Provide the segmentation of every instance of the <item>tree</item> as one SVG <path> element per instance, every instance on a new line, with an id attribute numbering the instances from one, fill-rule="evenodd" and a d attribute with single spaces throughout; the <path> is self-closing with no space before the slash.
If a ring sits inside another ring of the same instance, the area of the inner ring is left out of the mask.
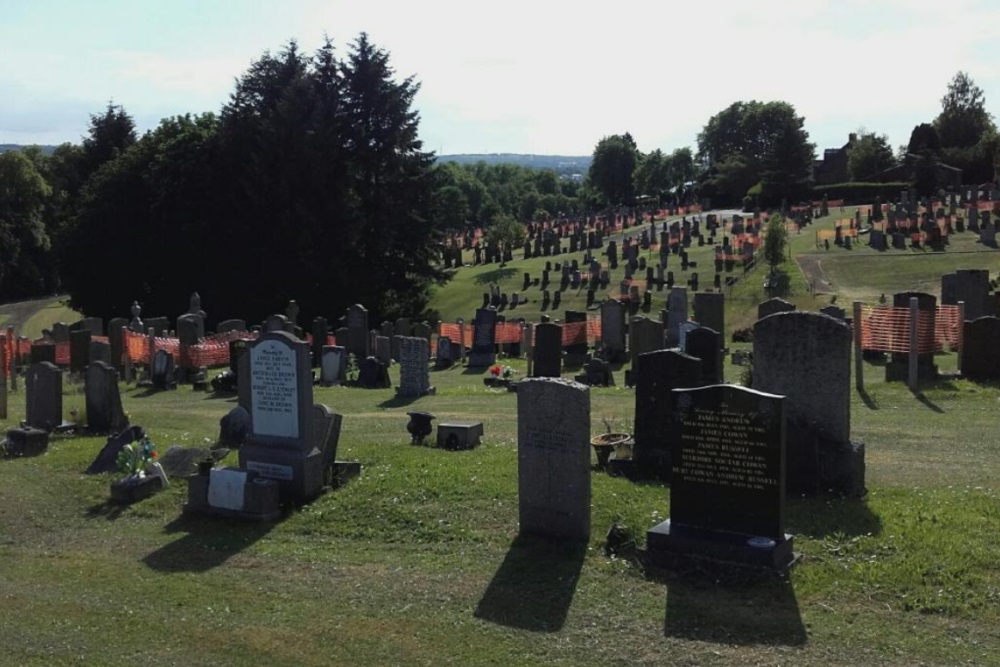
<path id="1" fill-rule="evenodd" d="M 135 123 L 131 116 L 127 114 L 122 106 L 109 102 L 103 115 L 91 114 L 89 134 L 82 142 L 82 170 L 86 179 L 102 165 L 107 163 L 136 142 Z"/>
<path id="2" fill-rule="evenodd" d="M 965 72 L 960 71 L 950 80 L 945 96 L 941 99 L 942 111 L 933 123 L 944 147 L 969 147 L 979 142 L 984 133 L 997 131 L 991 115 L 986 111 L 984 93 Z"/>
<path id="3" fill-rule="evenodd" d="M 911 133 L 906 152 L 914 154 L 918 154 L 925 150 L 937 154 L 941 148 L 941 141 L 933 124 L 923 123 L 914 127 Z"/>
<path id="4" fill-rule="evenodd" d="M 881 172 L 894 166 L 895 160 L 887 135 L 878 135 L 874 133 L 859 131 L 856 140 L 851 147 L 848 154 L 848 170 L 852 181 L 860 182 L 876 180 L 876 176 Z"/>
<path id="5" fill-rule="evenodd" d="M 52 191 L 27 155 L 19 151 L 8 151 L 0 154 L 0 299 L 26 296 L 38 293 L 44 286 L 45 251 L 49 249 L 49 239 L 46 233 L 42 214 L 45 202 Z"/>
<path id="6" fill-rule="evenodd" d="M 684 147 L 673 150 L 669 157 L 669 179 L 672 187 L 679 190 L 695 179 L 696 175 L 696 169 L 692 150 L 688 147 Z"/>
<path id="7" fill-rule="evenodd" d="M 595 147 L 588 175 L 590 184 L 601 196 L 606 205 L 631 205 L 635 199 L 635 190 L 633 178 L 639 159 L 639 152 L 631 135 L 627 132 L 622 135 L 613 135 L 602 138 Z"/>
<path id="8" fill-rule="evenodd" d="M 808 141 L 808 134 L 804 129 L 804 118 L 797 116 L 794 107 L 786 102 L 776 101 L 766 103 L 752 101 L 734 103 L 711 118 L 698 136 L 699 158 L 705 165 L 711 167 L 728 159 L 732 161 L 732 156 L 740 156 L 752 182 L 762 181 L 762 197 L 773 201 L 802 194 L 812 166 L 814 145 Z"/>
<path id="9" fill-rule="evenodd" d="M 658 198 L 661 192 L 668 190 L 671 186 L 671 169 L 670 158 L 664 155 L 661 150 L 657 149 L 652 152 L 641 157 L 634 173 L 635 189 L 639 194 L 651 196 Z"/>
<path id="10" fill-rule="evenodd" d="M 757 172 L 742 155 L 730 155 L 714 165 L 707 174 L 707 179 L 702 185 L 702 194 L 726 202 L 741 202 L 747 192 L 758 180 L 759 176 Z"/>
<path id="11" fill-rule="evenodd" d="M 511 216 L 506 214 L 500 214 L 491 224 L 486 233 L 486 240 L 494 244 L 502 250 L 510 250 L 523 244 L 526 237 L 526 233 L 523 225 Z"/>
<path id="12" fill-rule="evenodd" d="M 784 261 L 787 242 L 787 229 L 784 217 L 776 214 L 769 217 L 766 225 L 763 244 L 763 251 L 764 259 L 768 264 L 772 273 L 776 270 L 779 265 Z"/>
<path id="13" fill-rule="evenodd" d="M 772 147 L 766 157 L 761 176 L 761 196 L 764 203 L 778 204 L 784 201 L 790 203 L 807 196 L 815 145 L 808 141 L 808 133 L 803 129 L 804 119 L 800 117 L 785 118 L 784 128 L 774 137 Z"/>

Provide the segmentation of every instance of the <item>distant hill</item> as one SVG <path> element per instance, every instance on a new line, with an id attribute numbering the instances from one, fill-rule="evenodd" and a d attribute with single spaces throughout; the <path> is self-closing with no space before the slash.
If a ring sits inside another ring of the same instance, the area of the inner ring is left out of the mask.
<path id="1" fill-rule="evenodd" d="M 17 144 L 0 144 L 0 153 L 11 151 L 16 151 L 25 147 Z M 51 155 L 57 147 L 53 145 L 41 145 L 40 147 L 45 155 Z"/>
<path id="2" fill-rule="evenodd" d="M 513 164 L 538 169 L 552 169 L 561 174 L 587 173 L 590 165 L 591 156 L 571 156 L 495 153 L 493 154 L 463 154 L 439 155 L 436 159 L 441 162 L 455 162 L 459 164 L 474 164 L 481 161 L 489 165 L 498 164 Z"/>

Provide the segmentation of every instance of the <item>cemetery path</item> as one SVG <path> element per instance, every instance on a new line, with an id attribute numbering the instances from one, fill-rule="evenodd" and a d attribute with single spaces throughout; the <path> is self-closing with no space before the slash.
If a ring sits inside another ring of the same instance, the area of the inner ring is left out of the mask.
<path id="1" fill-rule="evenodd" d="M 814 255 L 806 255 L 797 255 L 796 260 L 807 281 L 811 288 L 812 293 L 817 294 L 830 294 L 834 292 L 833 287 L 826 279 L 822 269 L 820 256 Z"/>

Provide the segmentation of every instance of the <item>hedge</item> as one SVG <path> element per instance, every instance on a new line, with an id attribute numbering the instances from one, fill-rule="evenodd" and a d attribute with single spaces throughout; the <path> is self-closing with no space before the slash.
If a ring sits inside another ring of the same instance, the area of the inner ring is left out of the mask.
<path id="1" fill-rule="evenodd" d="M 863 182 L 850 182 L 817 186 L 812 187 L 812 197 L 814 201 L 822 199 L 825 194 L 829 200 L 836 200 L 843 199 L 847 205 L 860 204 L 872 204 L 880 195 L 883 202 L 891 202 L 897 200 L 901 191 L 910 188 L 911 184 L 907 182 L 889 182 L 885 183 Z"/>

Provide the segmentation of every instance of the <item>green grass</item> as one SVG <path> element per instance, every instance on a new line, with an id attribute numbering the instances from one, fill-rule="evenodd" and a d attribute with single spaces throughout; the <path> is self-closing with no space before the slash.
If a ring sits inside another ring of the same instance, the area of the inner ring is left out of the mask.
<path id="1" fill-rule="evenodd" d="M 865 393 L 852 389 L 852 438 L 866 442 L 868 496 L 863 500 L 789 499 L 786 522 L 802 558 L 786 579 L 749 577 L 714 571 L 651 576 L 630 559 L 606 556 L 601 548 L 608 528 L 617 521 L 642 544 L 647 529 L 669 515 L 669 488 L 660 484 L 635 484 L 594 471 L 591 540 L 582 551 L 517 541 L 516 394 L 484 388 L 480 373 L 459 368 L 431 373 L 438 394 L 413 401 L 397 400 L 392 390 L 316 389 L 314 399 L 345 415 L 338 457 L 364 463 L 362 476 L 267 525 L 181 516 L 186 490 L 183 481 L 136 505 L 121 509 L 107 503 L 112 475 L 86 476 L 82 472 L 104 444 L 102 437 L 56 437 L 43 457 L 0 461 L 0 665 L 98 664 L 503 665 L 911 665 L 1000 664 L 1000 478 L 1000 453 L 995 438 L 1000 386 L 947 378 L 912 392 L 900 383 L 885 384 L 881 365 L 864 364 Z M 835 294 L 812 295 L 793 261 L 785 263 L 789 298 L 804 308 L 878 293 L 899 275 L 881 266 L 924 261 L 929 273 L 911 284 L 934 285 L 964 257 L 992 269 L 993 253 L 954 253 L 966 239 L 956 239 L 945 254 L 899 259 L 862 249 L 821 251 Z M 134 423 L 143 424 L 159 447 L 214 443 L 220 419 L 235 403 L 186 389 L 155 394 L 125 386 L 122 400 Z M 453 452 L 409 445 L 405 412 L 429 410 L 439 419 L 481 418 L 487 435 L 476 450 Z M 634 414 L 634 395 L 617 372 L 618 388 L 591 389 L 591 432 L 604 432 L 604 421 L 629 422 Z M 759 271 L 732 293 L 726 314 L 731 328 L 751 319 L 763 273 Z M 478 296 L 486 268 L 460 269 L 454 289 Z M 436 307 L 469 318 L 475 309 L 447 289 L 436 297 Z M 793 252 L 816 252 L 809 228 L 791 238 Z M 24 413 L 24 391 L 10 395 L 9 429 Z M 78 385 L 66 385 L 64 413 L 83 404 Z M 935 357 L 943 372 L 955 370 L 955 355 Z M 726 364 L 726 380 L 737 381 L 742 368 Z M 507 361 L 523 374 L 524 361 Z"/>

